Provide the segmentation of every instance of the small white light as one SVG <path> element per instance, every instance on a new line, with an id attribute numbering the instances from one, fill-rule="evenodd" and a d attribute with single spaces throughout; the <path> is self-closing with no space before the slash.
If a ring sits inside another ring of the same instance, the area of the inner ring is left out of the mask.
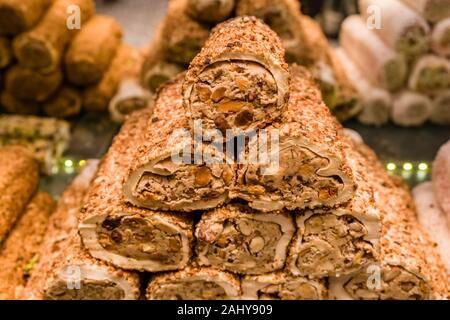
<path id="1" fill-rule="evenodd" d="M 406 171 L 410 171 L 414 168 L 413 167 L 412 163 L 408 162 L 407 162 L 403 164 L 403 169 Z"/>
<path id="2" fill-rule="evenodd" d="M 392 171 L 396 170 L 397 167 L 395 163 L 389 163 L 386 165 L 387 169 L 387 170 Z"/>
<path id="3" fill-rule="evenodd" d="M 421 163 L 419 163 L 418 168 L 419 170 L 424 171 L 428 170 L 428 164 L 423 162 Z"/>
<path id="4" fill-rule="evenodd" d="M 65 160 L 64 164 L 65 166 L 65 167 L 69 168 L 73 167 L 73 161 L 69 159 L 70 160 Z"/>

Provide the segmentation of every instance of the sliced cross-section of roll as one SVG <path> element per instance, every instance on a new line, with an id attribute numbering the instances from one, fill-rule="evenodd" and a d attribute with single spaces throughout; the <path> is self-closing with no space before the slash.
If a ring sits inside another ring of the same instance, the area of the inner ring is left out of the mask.
<path id="1" fill-rule="evenodd" d="M 287 249 L 294 234 L 295 228 L 292 217 L 286 212 L 261 213 L 254 211 L 243 205 L 229 205 L 203 215 L 195 228 L 197 260 L 200 266 L 208 266 L 241 274 L 261 274 L 282 269 L 285 265 Z"/>
<path id="2" fill-rule="evenodd" d="M 442 125 L 446 125 L 450 124 L 450 90 L 445 90 L 440 92 L 433 98 L 430 119 L 431 122 Z"/>
<path id="3" fill-rule="evenodd" d="M 434 52 L 442 56 L 449 57 L 450 55 L 450 17 L 443 20 L 434 26 L 431 36 L 431 47 Z"/>
<path id="4" fill-rule="evenodd" d="M 345 149 L 347 160 L 350 164 L 354 176 L 356 187 L 356 192 L 352 199 L 346 204 L 333 208 L 320 208 L 299 213 L 296 218 L 297 226 L 297 232 L 288 255 L 288 267 L 292 274 L 302 276 L 318 277 L 329 276 L 338 276 L 352 273 L 369 264 L 375 262 L 379 254 L 379 240 L 381 229 L 381 206 L 375 199 L 373 188 L 374 183 L 366 173 L 366 160 L 354 151 L 353 143 L 349 143 Z M 342 140 L 349 140 L 345 136 Z"/>
<path id="5" fill-rule="evenodd" d="M 450 3 L 446 0 L 401 0 L 406 4 L 416 11 L 426 19 L 431 22 L 435 23 L 445 18 L 450 17 Z"/>
<path id="6" fill-rule="evenodd" d="M 432 110 L 432 102 L 426 95 L 413 91 L 405 90 L 393 97 L 393 103 L 391 113 L 391 118 L 393 122 L 399 125 L 407 127 L 410 126 L 417 126 L 421 125 L 426 122 L 429 118 L 431 114 Z"/>
<path id="7" fill-rule="evenodd" d="M 291 69 L 292 79 L 290 101 L 280 120 L 251 138 L 249 143 L 245 148 L 241 148 L 238 161 L 241 165 L 238 171 L 238 181 L 231 194 L 231 198 L 240 198 L 249 202 L 249 206 L 260 211 L 280 210 L 284 208 L 291 209 L 321 206 L 332 206 L 346 202 L 353 196 L 354 187 L 351 172 L 342 150 L 346 144 L 339 138 L 338 133 L 340 126 L 330 113 L 328 109 L 322 101 L 320 93 L 312 78 L 304 68 L 296 66 Z"/>
<path id="8" fill-rule="evenodd" d="M 208 23 L 217 23 L 226 20 L 233 12 L 235 5 L 236 0 L 188 0 L 187 5 L 187 11 L 194 19 Z"/>
<path id="9" fill-rule="evenodd" d="M 289 75 L 288 68 L 284 60 L 284 51 L 281 41 L 273 31 L 259 19 L 245 16 L 232 19 L 217 26 L 212 33 L 201 52 L 193 60 L 186 75 L 183 90 L 184 103 L 188 108 L 192 120 L 201 120 L 204 129 L 218 129 L 222 131 L 231 129 L 236 133 L 261 128 L 280 116 L 287 103 L 289 95 Z"/>
<path id="10" fill-rule="evenodd" d="M 246 276 L 241 280 L 242 292 L 242 299 L 247 300 L 320 300 L 327 299 L 327 288 L 323 279 L 310 279 L 306 277 L 298 277 L 290 275 L 284 272 L 278 272 L 256 276 Z"/>
<path id="11" fill-rule="evenodd" d="M 414 91 L 418 91 L 425 94 L 433 94 L 446 89 L 450 89 L 450 60 L 431 54 L 422 56 L 416 63 L 409 78 L 409 88 Z"/>
<path id="12" fill-rule="evenodd" d="M 99 300 L 138 299 L 140 292 L 139 276 L 137 274 L 118 269 L 92 258 L 82 246 L 77 230 L 77 215 L 85 199 L 86 193 L 97 169 L 97 161 L 89 162 L 80 174 L 65 191 L 59 201 L 55 212 L 52 216 L 39 255 L 39 261 L 32 271 L 31 276 L 23 293 L 23 298 L 27 299 L 72 300 Z"/>
<path id="13" fill-rule="evenodd" d="M 130 174 L 124 186 L 124 193 L 126 201 L 136 206 L 156 210 L 165 210 L 188 211 L 212 209 L 223 203 L 227 200 L 229 191 L 233 184 L 235 175 L 232 162 L 220 149 L 223 145 L 219 142 L 219 147 L 194 142 L 189 129 L 189 122 L 184 109 L 181 97 L 182 74 L 176 80 L 163 86 L 156 100 L 153 116 L 142 127 L 134 140 L 127 140 L 128 152 Z"/>
<path id="14" fill-rule="evenodd" d="M 0 34 L 4 35 L 13 36 L 26 31 L 35 25 L 46 11 L 49 6 L 51 5 L 54 0 L 30 0 L 26 1 L 20 0 L 2 0 L 0 3 Z"/>
<path id="15" fill-rule="evenodd" d="M 360 16 L 354 15 L 346 18 L 342 25 L 340 33 L 340 45 L 352 60 L 369 79 L 372 83 L 382 87 L 390 91 L 395 91 L 403 86 L 407 73 L 407 66 L 404 56 L 396 52 L 386 44 L 368 27 L 363 19 Z"/>
<path id="16" fill-rule="evenodd" d="M 229 273 L 210 268 L 189 268 L 182 271 L 158 274 L 153 277 L 149 283 L 146 292 L 146 296 L 148 300 L 235 300 L 239 299 L 241 291 L 239 278 Z"/>
<path id="17" fill-rule="evenodd" d="M 191 245 L 193 229 L 193 223 L 189 216 L 146 210 L 126 205 L 123 197 L 122 188 L 130 167 L 135 160 L 131 155 L 130 150 L 132 141 L 137 141 L 145 130 L 151 117 L 151 109 L 144 109 L 133 114 L 123 127 L 103 160 L 96 177 L 92 183 L 87 202 L 80 215 L 79 231 L 85 246 L 93 257 L 125 269 L 155 272 L 162 271 L 183 269 L 187 264 L 191 255 Z"/>

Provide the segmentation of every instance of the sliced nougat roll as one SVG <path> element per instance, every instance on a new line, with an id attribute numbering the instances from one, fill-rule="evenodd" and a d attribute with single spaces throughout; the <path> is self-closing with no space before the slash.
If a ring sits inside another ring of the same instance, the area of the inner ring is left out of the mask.
<path id="1" fill-rule="evenodd" d="M 243 205 L 228 205 L 203 215 L 196 227 L 196 248 L 198 263 L 202 266 L 209 266 L 241 274 L 261 274 L 282 269 L 285 265 L 287 250 L 295 231 L 294 221 L 288 212 L 259 213 Z"/>
<path id="2" fill-rule="evenodd" d="M 218 146 L 214 143 L 210 145 L 195 142 L 190 133 L 188 119 L 182 103 L 181 94 L 182 74 L 172 82 L 166 84 L 161 89 L 156 100 L 153 116 L 148 118 L 133 140 L 127 139 L 126 147 L 117 145 L 117 148 L 126 149 L 126 156 L 129 161 L 125 165 L 130 173 L 124 186 L 124 192 L 125 200 L 135 206 L 156 210 L 166 210 L 187 211 L 211 209 L 225 202 L 228 197 L 229 190 L 234 183 L 235 172 L 232 160 L 228 159 L 220 149 L 223 145 Z"/>
<path id="3" fill-rule="evenodd" d="M 32 269 L 31 276 L 23 293 L 23 298 L 27 299 L 70 300 L 99 300 L 138 299 L 140 294 L 140 286 L 138 274 L 118 269 L 92 258 L 82 245 L 77 228 L 77 215 L 85 199 L 86 193 L 97 169 L 98 160 L 89 163 L 64 192 L 58 203 L 56 210 L 51 217 L 39 254 L 39 263 Z"/>
<path id="4" fill-rule="evenodd" d="M 338 132 L 341 128 L 321 99 L 321 95 L 313 79 L 305 69 L 295 65 L 291 70 L 292 79 L 291 86 L 291 96 L 288 106 L 284 112 L 280 121 L 265 129 L 259 131 L 259 135 L 252 138 L 246 148 L 241 148 L 238 162 L 241 163 L 238 173 L 238 181 L 230 196 L 248 201 L 250 207 L 262 211 L 280 210 L 284 208 L 291 209 L 322 206 L 332 206 L 346 202 L 352 197 L 354 190 L 354 185 L 350 168 L 342 150 L 348 144 L 338 136 Z M 253 161 L 265 144 L 269 145 L 258 161 Z M 272 139 L 273 135 L 278 135 L 278 139 Z"/>
<path id="5" fill-rule="evenodd" d="M 256 276 L 246 276 L 241 280 L 242 292 L 242 299 L 249 300 L 320 300 L 327 299 L 327 291 L 326 284 L 324 279 L 310 279 L 306 277 L 298 277 L 290 275 L 285 272 L 277 272 L 268 274 Z"/>
<path id="6" fill-rule="evenodd" d="M 376 201 L 374 188 L 378 181 L 373 181 L 367 173 L 367 161 L 355 149 L 354 145 L 345 137 L 341 137 L 348 144 L 343 150 L 352 170 L 356 186 L 356 192 L 350 201 L 338 207 L 330 208 L 319 208 L 302 212 L 297 215 L 297 233 L 290 250 L 288 257 L 288 268 L 295 275 L 316 277 L 331 276 L 337 276 L 351 273 L 377 260 L 379 253 L 379 241 L 381 226 L 382 203 Z"/>
<path id="7" fill-rule="evenodd" d="M 263 127 L 280 116 L 288 100 L 289 94 L 289 74 L 287 65 L 284 60 L 284 49 L 280 39 L 270 28 L 257 18 L 245 16 L 232 19 L 217 26 L 212 33 L 202 50 L 191 63 L 185 79 L 183 94 L 185 104 L 188 108 L 192 120 L 201 120 L 204 129 L 218 129 L 224 131 L 229 128 L 235 132 L 252 130 Z"/>
<path id="8" fill-rule="evenodd" d="M 238 277 L 226 272 L 210 268 L 188 268 L 185 270 L 175 272 L 156 274 L 149 283 L 146 292 L 146 296 L 148 300 L 238 300 L 241 293 L 240 282 Z"/>
<path id="9" fill-rule="evenodd" d="M 160 271 L 181 269 L 187 265 L 191 255 L 191 245 L 193 229 L 193 222 L 189 216 L 141 209 L 125 204 L 122 191 L 124 182 L 128 174 L 128 170 L 135 159 L 129 150 L 133 148 L 132 142 L 137 141 L 144 131 L 151 116 L 151 109 L 144 109 L 134 113 L 123 126 L 101 164 L 97 176 L 92 183 L 87 202 L 82 211 L 79 218 L 79 231 L 84 244 L 91 255 L 96 258 L 125 269 L 155 272 Z"/>

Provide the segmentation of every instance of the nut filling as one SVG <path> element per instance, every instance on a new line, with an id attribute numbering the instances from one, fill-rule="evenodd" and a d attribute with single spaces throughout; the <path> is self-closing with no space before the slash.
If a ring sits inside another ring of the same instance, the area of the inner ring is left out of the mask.
<path id="1" fill-rule="evenodd" d="M 177 210 L 183 210 L 183 206 L 178 204 L 182 203 L 191 205 L 195 209 L 202 209 L 210 207 L 206 204 L 204 208 L 200 203 L 198 208 L 195 208 L 197 202 L 207 203 L 211 202 L 211 208 L 215 206 L 218 198 L 226 198 L 229 187 L 233 181 L 234 173 L 229 166 L 225 165 L 198 166 L 196 165 L 178 165 L 173 163 L 170 159 L 166 159 L 157 163 L 150 169 L 144 171 L 134 188 L 133 197 L 139 201 L 143 206 L 165 210 L 173 209 L 175 205 Z"/>
<path id="2" fill-rule="evenodd" d="M 199 280 L 193 281 L 175 281 L 170 283 L 162 284 L 152 294 L 152 298 L 156 300 L 226 300 L 228 297 L 223 287 L 216 283 L 211 281 Z"/>
<path id="3" fill-rule="evenodd" d="M 158 261 L 162 264 L 167 264 L 171 265 L 180 263 L 183 257 L 180 253 L 182 250 L 182 241 L 179 232 L 174 228 L 160 222 L 148 220 L 134 216 L 120 216 L 116 217 L 108 216 L 97 228 L 98 242 L 107 251 L 138 260 L 154 260 Z"/>
<path id="4" fill-rule="evenodd" d="M 271 271 L 282 268 L 283 264 L 276 260 L 277 246 L 283 235 L 283 233 L 279 224 L 266 221 L 260 221 L 243 218 L 245 219 L 227 219 L 222 223 L 204 224 L 198 229 L 197 246 L 197 251 L 209 265 L 230 271 L 248 274 L 258 274 Z"/>
<path id="5" fill-rule="evenodd" d="M 321 156 L 306 148 L 292 145 L 285 148 L 280 147 L 279 162 L 279 167 L 274 174 L 265 174 L 261 165 L 247 165 L 245 172 L 238 177 L 244 183 L 240 188 L 238 196 L 239 197 L 250 202 L 250 207 L 260 210 L 267 211 L 281 209 L 284 207 L 291 210 L 298 208 L 313 207 L 319 204 L 329 204 L 338 198 L 340 192 L 344 186 L 343 180 L 338 176 L 332 173 L 328 176 L 321 173 L 321 169 L 328 167 L 330 160 Z"/>
<path id="6" fill-rule="evenodd" d="M 332 274 L 346 273 L 365 265 L 370 262 L 375 260 L 376 253 L 371 243 L 363 240 L 363 237 L 368 234 L 366 227 L 359 221 L 353 217 L 348 215 L 338 216 L 331 214 L 317 214 L 312 216 L 305 221 L 304 230 L 301 243 L 297 249 L 298 255 L 296 261 L 296 265 L 301 275 L 322 276 Z"/>
<path id="7" fill-rule="evenodd" d="M 208 67 L 201 73 L 197 82 L 194 86 L 190 98 L 191 111 L 194 119 L 203 119 L 203 125 L 206 129 L 213 128 L 224 130 L 233 128 L 248 129 L 260 127 L 277 116 L 278 90 L 276 82 L 272 74 L 260 64 L 253 62 L 232 61 L 230 62 L 218 62 Z"/>
<path id="8" fill-rule="evenodd" d="M 300 280 L 294 281 L 288 281 L 282 284 L 277 284 L 269 285 L 259 290 L 258 291 L 258 300 L 321 300 L 321 295 L 316 286 L 306 281 Z"/>
<path id="9" fill-rule="evenodd" d="M 430 289 L 425 281 L 421 278 L 399 266 L 386 266 L 382 271 L 381 287 L 372 289 L 368 289 L 368 277 L 367 273 L 363 272 L 357 274 L 344 284 L 345 291 L 354 299 L 364 299 L 399 300 L 422 300 L 429 299 Z"/>
<path id="10" fill-rule="evenodd" d="M 123 289 L 119 287 L 117 283 L 105 280 L 101 280 L 83 279 L 80 285 L 80 288 L 69 289 L 67 281 L 59 280 L 46 290 L 44 297 L 45 300 L 122 300 L 126 297 Z"/>

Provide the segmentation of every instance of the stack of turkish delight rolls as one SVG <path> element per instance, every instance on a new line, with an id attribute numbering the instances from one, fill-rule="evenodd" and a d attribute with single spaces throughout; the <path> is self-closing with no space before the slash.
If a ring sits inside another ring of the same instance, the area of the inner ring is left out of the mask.
<path id="1" fill-rule="evenodd" d="M 428 235 L 419 227 L 406 190 L 386 175 L 381 164 L 367 147 L 355 144 L 344 135 L 341 127 L 325 105 L 312 76 L 302 67 L 285 65 L 283 43 L 270 28 L 257 18 L 245 16 L 227 21 L 217 26 L 186 72 L 178 75 L 159 89 L 153 110 L 147 108 L 133 113 L 126 121 L 98 168 L 74 183 L 61 198 L 44 241 L 42 258 L 33 271 L 25 291 L 34 299 L 292 299 L 446 299 L 448 292 L 445 269 Z M 238 159 L 252 158 L 264 142 L 272 147 L 261 158 L 276 158 L 275 164 L 271 161 L 242 161 Z M 244 135 L 245 144 L 236 143 Z M 372 287 L 372 276 L 378 280 Z"/>
<path id="2" fill-rule="evenodd" d="M 77 115 L 83 110 L 90 112 L 106 112 L 113 96 L 121 89 L 123 94 L 113 102 L 113 109 L 130 108 L 130 99 L 122 103 L 127 92 L 134 90 L 137 85 L 121 85 L 121 80 L 137 79 L 142 60 L 140 52 L 122 43 L 122 27 L 114 18 L 95 14 L 95 5 L 93 0 L 0 0 L 0 71 L 2 80 L 0 105 L 5 112 L 17 114 L 43 114 L 51 117 L 66 118 Z M 146 104 L 146 96 L 141 92 L 139 101 L 133 101 L 133 107 Z"/>
<path id="3" fill-rule="evenodd" d="M 337 54 L 350 80 L 358 92 L 361 112 L 357 118 L 361 123 L 372 125 L 381 125 L 391 121 L 402 126 L 417 126 L 429 121 L 442 125 L 450 125 L 450 2 L 446 0 L 359 0 L 360 15 L 349 16 L 343 23 L 340 34 L 340 48 Z"/>
<path id="4" fill-rule="evenodd" d="M 295 0 L 194 0 L 170 0 L 168 5 L 167 14 L 157 29 L 154 37 L 146 49 L 146 56 L 141 73 L 142 86 L 155 93 L 159 86 L 183 70 L 187 69 L 191 61 L 198 53 L 205 43 L 213 26 L 231 17 L 251 15 L 260 18 L 274 30 L 281 39 L 286 50 L 286 59 L 288 63 L 297 63 L 305 66 L 312 72 L 322 91 L 325 102 L 340 120 L 345 120 L 356 115 L 360 109 L 357 100 L 357 92 L 351 83 L 317 22 L 301 13 L 299 1 Z"/>

